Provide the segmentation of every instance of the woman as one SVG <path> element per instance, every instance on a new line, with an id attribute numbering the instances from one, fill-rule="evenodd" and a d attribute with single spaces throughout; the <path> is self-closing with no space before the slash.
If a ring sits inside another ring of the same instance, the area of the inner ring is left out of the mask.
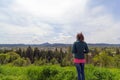
<path id="1" fill-rule="evenodd" d="M 77 39 L 77 41 L 75 41 L 72 48 L 72 52 L 74 57 L 74 62 L 77 70 L 78 76 L 78 80 L 85 80 L 84 67 L 85 61 L 86 63 L 85 58 L 85 53 L 88 53 L 89 51 L 87 44 L 84 42 L 84 37 L 82 33 L 78 33 L 76 37 Z"/>

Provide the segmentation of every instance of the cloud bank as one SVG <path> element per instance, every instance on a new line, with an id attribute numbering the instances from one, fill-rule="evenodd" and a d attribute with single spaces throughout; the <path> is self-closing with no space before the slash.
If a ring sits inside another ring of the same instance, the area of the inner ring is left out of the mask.
<path id="1" fill-rule="evenodd" d="M 33 44 L 37 44 L 46 42 L 55 43 L 72 43 L 76 40 L 75 38 L 77 33 L 82 31 L 85 37 L 85 41 L 89 43 L 120 43 L 119 30 L 120 20 L 115 18 L 114 16 L 115 14 L 109 12 L 108 6 L 104 4 L 96 4 L 95 5 L 94 0 L 43 0 L 13 0 L 9 1 L 9 0 L 4 1 L 2 0 L 2 3 L 0 3 L 0 36 L 1 38 L 0 43 L 20 43 Z"/>

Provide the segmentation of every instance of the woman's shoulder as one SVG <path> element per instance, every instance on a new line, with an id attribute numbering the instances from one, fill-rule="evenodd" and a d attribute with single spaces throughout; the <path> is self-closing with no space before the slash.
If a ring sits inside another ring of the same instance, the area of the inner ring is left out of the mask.
<path id="1" fill-rule="evenodd" d="M 81 42 L 81 43 L 86 46 L 88 44 L 84 41 Z"/>
<path id="2" fill-rule="evenodd" d="M 83 44 L 87 45 L 88 44 L 84 41 L 83 40 Z"/>
<path id="3" fill-rule="evenodd" d="M 88 44 L 84 41 L 76 41 L 72 44 L 82 43 L 87 45 Z"/>
<path id="4" fill-rule="evenodd" d="M 79 41 L 75 41 L 74 44 L 80 43 L 79 42 Z"/>

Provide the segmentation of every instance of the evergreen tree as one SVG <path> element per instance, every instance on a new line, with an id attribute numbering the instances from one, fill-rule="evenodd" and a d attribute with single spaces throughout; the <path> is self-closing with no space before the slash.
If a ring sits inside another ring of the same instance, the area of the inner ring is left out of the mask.
<path id="1" fill-rule="evenodd" d="M 34 49 L 34 53 L 33 57 L 37 59 L 38 61 L 39 57 L 40 51 L 37 47 Z"/>
<path id="2" fill-rule="evenodd" d="M 20 48 L 15 52 L 18 53 L 22 58 L 22 49 Z"/>
<path id="3" fill-rule="evenodd" d="M 116 53 L 117 55 L 120 54 L 119 48 L 116 48 Z"/>
<path id="4" fill-rule="evenodd" d="M 33 57 L 34 53 L 33 55 L 33 48 L 32 50 L 31 46 L 29 46 L 26 51 L 26 58 L 27 56 L 30 60 L 32 64 L 34 62 Z"/>

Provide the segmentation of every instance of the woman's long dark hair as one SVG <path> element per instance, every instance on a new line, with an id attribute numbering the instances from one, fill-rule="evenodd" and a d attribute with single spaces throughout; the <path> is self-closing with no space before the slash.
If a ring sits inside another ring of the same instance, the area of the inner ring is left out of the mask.
<path id="1" fill-rule="evenodd" d="M 78 33 L 76 37 L 77 39 L 78 40 L 84 42 L 84 35 L 81 33 L 83 32 L 79 33 Z"/>

